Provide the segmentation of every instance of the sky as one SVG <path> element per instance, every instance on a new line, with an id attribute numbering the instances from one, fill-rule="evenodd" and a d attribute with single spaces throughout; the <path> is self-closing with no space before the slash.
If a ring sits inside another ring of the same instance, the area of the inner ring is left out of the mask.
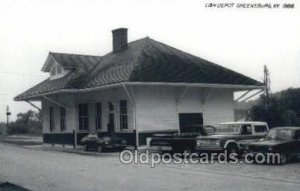
<path id="1" fill-rule="evenodd" d="M 49 74 L 40 71 L 50 51 L 68 53 L 96 55 L 103 55 L 112 50 L 112 39 L 111 30 L 121 27 L 128 27 L 128 39 L 132 41 L 146 36 L 236 71 L 260 81 L 263 79 L 263 66 L 267 65 L 270 72 L 272 93 L 291 87 L 300 87 L 300 27 L 299 23 L 300 15 L 300 4 L 295 0 L 283 1 L 285 0 L 269 1 L 275 3 L 293 2 L 297 6 L 293 9 L 266 9 L 206 8 L 206 3 L 232 2 L 236 3 L 248 1 L 226 0 L 221 1 L 215 0 L 119 0 L 0 0 L 0 122 L 6 120 L 5 109 L 8 104 L 12 113 L 11 120 L 15 120 L 17 113 L 26 111 L 34 108 L 25 102 L 15 102 L 12 98 L 47 78 Z"/>

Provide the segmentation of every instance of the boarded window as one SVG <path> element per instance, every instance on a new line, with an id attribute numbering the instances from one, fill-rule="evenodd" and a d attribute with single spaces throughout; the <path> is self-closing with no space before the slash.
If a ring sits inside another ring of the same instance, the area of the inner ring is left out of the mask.
<path id="1" fill-rule="evenodd" d="M 60 108 L 60 125 L 61 131 L 64 131 L 66 128 L 66 117 L 65 119 L 66 115 L 66 112 L 65 108 L 61 107 Z"/>
<path id="2" fill-rule="evenodd" d="M 121 100 L 120 103 L 120 126 L 121 130 L 126 129 L 128 129 L 128 120 L 127 105 L 127 101 L 125 100 Z"/>
<path id="3" fill-rule="evenodd" d="M 100 103 L 96 103 L 96 112 L 95 110 L 96 116 L 95 115 L 96 120 L 96 128 L 97 130 L 102 129 L 102 104 Z"/>
<path id="4" fill-rule="evenodd" d="M 88 118 L 88 104 L 79 104 L 79 130 L 87 130 L 89 129 Z"/>
<path id="5" fill-rule="evenodd" d="M 54 129 L 54 111 L 52 106 L 50 106 L 49 109 L 49 125 L 50 131 L 51 133 Z"/>

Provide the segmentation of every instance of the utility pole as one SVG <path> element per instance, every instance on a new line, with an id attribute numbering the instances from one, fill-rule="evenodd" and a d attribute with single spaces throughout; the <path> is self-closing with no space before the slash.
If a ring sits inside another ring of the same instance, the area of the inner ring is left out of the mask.
<path id="1" fill-rule="evenodd" d="M 268 69 L 266 65 L 264 65 L 264 82 L 265 88 L 264 90 L 266 98 L 266 103 L 267 107 L 269 107 L 270 101 L 270 75 Z"/>
<path id="2" fill-rule="evenodd" d="M 7 121 L 6 128 L 4 128 L 4 130 L 3 134 L 6 135 L 7 135 L 7 133 L 9 126 L 9 117 L 11 114 L 11 112 L 9 110 L 9 106 L 6 107 L 6 111 Z"/>

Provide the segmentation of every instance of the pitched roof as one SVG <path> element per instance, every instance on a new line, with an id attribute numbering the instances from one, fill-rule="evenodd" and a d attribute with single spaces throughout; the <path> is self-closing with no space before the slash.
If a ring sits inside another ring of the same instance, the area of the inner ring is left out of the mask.
<path id="1" fill-rule="evenodd" d="M 87 71 L 90 71 L 99 61 L 100 63 L 101 58 L 100 56 L 84 55 L 72 54 L 62 53 L 58 53 L 50 52 L 48 57 L 53 59 L 64 68 L 67 69 L 73 69 L 78 67 L 82 67 L 83 68 Z M 42 69 L 42 71 L 46 72 L 50 72 L 50 69 L 51 65 L 46 61 Z"/>
<path id="2" fill-rule="evenodd" d="M 62 78 L 52 80 L 48 79 L 19 95 L 14 99 L 19 100 L 26 99 L 26 97 L 40 94 L 62 89 L 82 89 L 114 84 L 122 82 L 157 82 L 180 83 L 189 83 L 239 85 L 261 86 L 264 84 L 238 73 L 203 59 L 184 52 L 154 40 L 147 37 L 128 44 L 128 48 L 124 52 L 114 53 L 110 52 L 102 57 L 95 57 L 80 55 L 69 54 L 51 53 L 57 61 L 64 67 L 74 68 L 71 73 Z"/>

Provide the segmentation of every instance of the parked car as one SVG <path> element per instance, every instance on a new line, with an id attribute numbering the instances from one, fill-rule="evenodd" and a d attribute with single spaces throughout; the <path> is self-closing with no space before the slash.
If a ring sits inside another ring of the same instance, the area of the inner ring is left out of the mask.
<path id="1" fill-rule="evenodd" d="M 196 152 L 223 152 L 226 150 L 228 155 L 232 153 L 242 154 L 249 143 L 254 142 L 266 136 L 269 130 L 267 123 L 263 122 L 248 121 L 244 122 L 230 122 L 222 123 L 217 127 L 216 131 L 213 135 L 203 136 L 197 136 Z"/>
<path id="2" fill-rule="evenodd" d="M 248 152 L 252 153 L 255 155 L 259 153 L 265 154 L 270 153 L 279 153 L 280 155 L 280 160 L 278 161 L 280 164 L 284 164 L 288 162 L 290 160 L 294 158 L 299 158 L 300 156 L 300 127 L 278 127 L 270 130 L 270 131 L 266 137 L 256 142 L 254 142 L 248 145 Z M 272 161 L 275 162 L 277 161 Z"/>
<path id="3" fill-rule="evenodd" d="M 108 136 L 100 137 L 99 138 L 97 134 L 88 134 L 88 135 L 81 139 L 81 143 L 85 146 L 85 150 L 95 150 L 99 152 L 110 149 L 116 149 L 123 150 L 125 147 L 126 149 L 127 144 L 126 140 L 123 139 L 112 135 L 113 136 Z"/>
<path id="4" fill-rule="evenodd" d="M 207 126 L 199 125 L 195 124 L 188 127 L 185 127 L 186 132 L 182 133 L 174 133 L 154 134 L 151 138 L 150 145 L 150 149 L 156 151 L 173 153 L 174 152 L 181 152 L 179 153 L 187 152 L 189 153 L 194 151 L 196 146 L 196 137 L 200 135 L 205 136 L 215 131 L 215 127 L 211 126 Z"/>

